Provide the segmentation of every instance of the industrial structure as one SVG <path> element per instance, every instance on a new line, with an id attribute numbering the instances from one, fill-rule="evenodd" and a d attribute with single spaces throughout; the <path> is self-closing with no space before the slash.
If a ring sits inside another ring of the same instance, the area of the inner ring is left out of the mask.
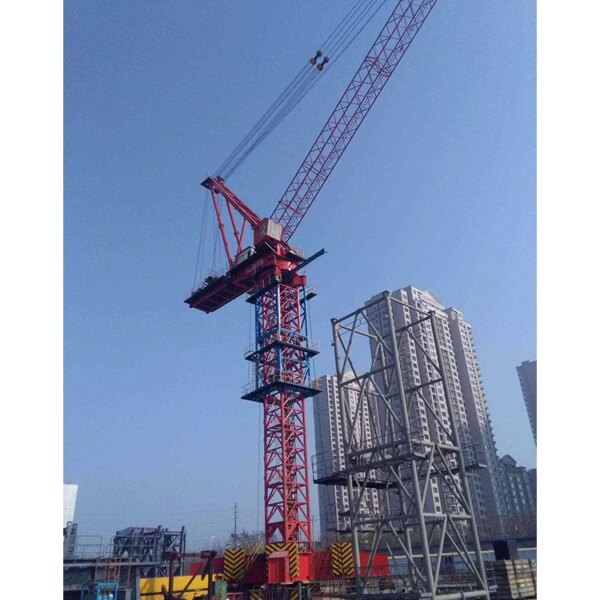
<path id="1" fill-rule="evenodd" d="M 75 522 L 75 514 L 78 489 L 78 485 L 73 483 L 63 483 L 63 527 L 66 527 L 69 522 Z"/>
<path id="2" fill-rule="evenodd" d="M 447 348 L 442 344 L 441 325 L 434 310 L 425 310 L 396 298 L 389 292 L 385 292 L 362 307 L 339 319 L 332 319 L 333 336 L 338 382 L 340 388 L 346 464 L 344 468 L 330 473 L 329 482 L 334 485 L 346 480 L 350 498 L 350 516 L 356 586 L 360 598 L 378 593 L 373 589 L 370 568 L 378 551 L 394 556 L 393 546 L 399 547 L 408 562 L 407 573 L 395 568 L 394 590 L 397 598 L 489 598 L 489 589 L 466 472 L 480 468 L 477 452 L 464 452 L 456 407 L 451 399 Z M 455 551 L 463 561 L 469 577 L 462 580 L 461 595 L 455 595 L 455 578 L 447 576 L 442 567 L 444 552 Z M 365 518 L 360 512 L 360 500 L 367 489 L 379 489 L 384 499 L 379 516 Z M 365 525 L 374 527 L 366 570 L 362 572 L 356 558 L 360 553 L 359 537 Z M 347 388 L 357 385 L 361 388 L 360 401 L 352 411 L 347 399 Z M 371 441 L 366 444 L 361 434 L 365 417 L 375 431 Z M 416 379 L 407 367 L 413 360 L 424 365 L 423 375 Z M 395 307 L 408 310 L 410 318 L 402 323 L 396 316 Z M 435 405 L 444 405 L 448 416 L 443 419 Z M 438 434 L 434 437 L 429 435 L 425 423 Z M 353 377 L 343 376 L 349 368 Z"/>
<path id="3" fill-rule="evenodd" d="M 457 308 L 446 308 L 431 292 L 410 286 L 393 292 L 393 296 L 404 303 L 393 305 L 395 320 L 404 327 L 411 322 L 410 305 L 424 311 L 435 311 L 448 362 L 450 400 L 455 407 L 463 452 L 473 455 L 482 468 L 471 472 L 468 479 L 479 533 L 485 540 L 504 536 L 504 523 L 507 506 L 502 468 L 499 464 L 492 427 L 480 373 L 471 327 Z M 336 435 L 341 439 L 341 424 L 335 420 L 339 417 L 341 397 L 334 381 L 323 381 L 323 389 L 327 391 L 327 406 L 317 395 L 314 404 L 317 456 L 332 456 L 339 463 L 344 462 L 343 451 Z M 319 489 L 322 522 L 332 515 L 344 511 L 345 494 L 339 488 Z M 423 399 L 417 396 L 413 410 L 414 427 L 420 427 L 423 435 L 434 441 L 438 438 L 437 424 L 429 422 Z M 415 343 L 407 340 L 407 350 L 412 358 L 403 365 L 406 379 L 420 381 L 427 376 L 427 363 L 418 360 Z M 442 398 L 432 403 L 442 424 L 448 424 L 448 407 Z M 434 481 L 428 500 L 437 511 L 441 509 L 442 497 Z M 365 492 L 363 511 L 369 506 L 379 506 L 379 501 L 372 498 L 373 490 Z M 367 420 L 362 434 L 364 443 L 370 444 L 373 430 Z M 380 327 L 382 316 L 375 312 L 368 316 L 374 325 Z M 346 391 L 349 401 L 354 403 L 356 394 L 350 386 Z M 331 434 L 324 429 L 324 422 L 329 416 Z M 325 463 L 317 458 L 316 462 L 322 469 Z"/>
<path id="4" fill-rule="evenodd" d="M 160 526 L 155 528 L 135 527 L 130 527 L 123 530 L 117 531 L 112 541 L 112 553 L 115 558 L 126 558 L 135 557 L 140 569 L 140 575 L 144 577 L 166 577 L 172 571 L 183 574 L 183 559 L 186 549 L 186 536 L 184 526 L 179 530 L 169 530 Z M 165 554 L 174 557 L 175 562 L 171 562 L 169 565 L 165 564 Z"/>
<path id="5" fill-rule="evenodd" d="M 163 584 L 169 578 L 184 576 L 184 564 L 186 537 L 185 528 L 173 531 L 158 525 L 158 527 L 130 527 L 116 532 L 107 546 L 95 543 L 85 544 L 86 538 L 79 538 L 75 535 L 69 538 L 77 540 L 63 556 L 64 571 L 63 586 L 65 599 L 82 600 L 107 600 L 110 595 L 116 600 L 138 600 L 145 589 L 150 589 L 161 579 Z"/>
<path id="6" fill-rule="evenodd" d="M 71 483 L 63 483 L 63 555 L 67 558 L 71 558 L 75 555 L 77 540 L 77 524 L 75 521 L 75 514 L 78 489 L 78 485 Z"/>
<path id="7" fill-rule="evenodd" d="M 219 276 L 210 275 L 185 301 L 189 306 L 208 313 L 215 311 L 245 293 L 255 308 L 255 344 L 244 357 L 253 363 L 254 380 L 242 397 L 263 404 L 265 540 L 269 559 L 269 547 L 276 555 L 286 552 L 290 563 L 298 564 L 292 556 L 299 552 L 310 562 L 312 543 L 306 427 L 305 399 L 319 391 L 311 382 L 310 360 L 318 351 L 308 340 L 307 303 L 315 295 L 306 285 L 306 276 L 300 271 L 324 251 L 305 259 L 303 253 L 288 243 L 294 233 L 434 6 L 436 0 L 401 0 L 397 4 L 269 218 L 259 216 L 227 186 L 222 176 L 209 177 L 202 183 L 209 191 L 229 266 L 227 273 Z M 308 63 L 321 71 L 330 57 L 319 51 Z M 294 573 L 273 575 L 273 584 L 280 576 L 285 581 L 295 581 L 300 576 L 297 568 Z M 253 233 L 249 244 L 245 235 L 249 230 Z"/>

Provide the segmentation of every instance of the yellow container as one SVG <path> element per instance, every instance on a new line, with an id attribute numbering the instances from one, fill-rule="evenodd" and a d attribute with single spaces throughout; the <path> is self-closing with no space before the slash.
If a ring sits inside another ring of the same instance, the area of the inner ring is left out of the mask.
<path id="1" fill-rule="evenodd" d="M 141 600 L 158 600 L 163 598 L 161 589 L 163 585 L 168 591 L 169 581 L 169 577 L 158 577 L 156 578 L 140 578 L 140 594 Z M 208 577 L 197 575 L 181 598 L 184 600 L 194 600 L 194 598 L 207 594 L 208 586 Z M 178 592 L 182 591 L 191 579 L 193 575 L 186 575 L 182 576 L 177 576 L 173 578 L 173 591 Z M 219 575 L 214 575 L 213 582 L 223 578 Z"/>

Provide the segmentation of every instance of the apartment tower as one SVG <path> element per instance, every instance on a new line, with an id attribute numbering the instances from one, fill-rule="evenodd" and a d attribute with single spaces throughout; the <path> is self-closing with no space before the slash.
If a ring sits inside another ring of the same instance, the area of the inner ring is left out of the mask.
<path id="1" fill-rule="evenodd" d="M 345 464 L 339 391 L 336 377 L 327 375 L 318 378 L 317 387 L 323 391 L 313 398 L 313 409 L 315 429 L 316 456 L 313 460 L 313 467 L 317 480 L 319 470 L 326 472 L 344 470 Z M 336 541 L 341 533 L 349 533 L 350 523 L 348 513 L 350 506 L 346 485 L 318 485 L 321 542 Z M 376 490 L 368 489 L 361 503 L 360 510 L 363 515 L 376 515 L 379 510 L 379 498 Z M 368 420 L 363 418 L 363 427 L 360 434 L 364 443 L 370 443 L 372 434 Z M 358 390 L 349 389 L 348 400 L 351 410 L 356 410 L 359 394 Z"/>
<path id="2" fill-rule="evenodd" d="M 503 482 L 470 324 L 464 318 L 460 310 L 445 307 L 431 292 L 409 286 L 392 293 L 393 297 L 404 304 L 394 303 L 394 318 L 396 326 L 400 328 L 417 321 L 421 314 L 409 307 L 427 312 L 434 311 L 439 332 L 441 348 L 447 374 L 450 400 L 455 418 L 464 459 L 469 471 L 468 478 L 475 516 L 481 539 L 491 538 L 504 533 L 505 498 Z M 416 398 L 411 405 L 409 413 L 411 428 L 420 438 L 436 442 L 444 442 L 442 428 L 449 425 L 449 415 L 445 397 L 441 388 L 436 393 L 436 386 L 430 386 L 427 398 Z M 432 332 L 423 328 L 417 341 L 406 337 L 402 338 L 404 362 L 402 366 L 403 377 L 408 386 L 416 387 L 435 378 L 430 365 L 426 365 L 417 351 L 416 342 L 427 348 L 433 348 Z M 449 502 L 436 481 L 432 480 L 425 500 L 429 511 L 442 512 L 442 503 Z M 377 328 L 387 316 L 378 313 L 376 304 L 369 317 Z M 433 407 L 437 419 L 426 409 L 425 400 Z"/>

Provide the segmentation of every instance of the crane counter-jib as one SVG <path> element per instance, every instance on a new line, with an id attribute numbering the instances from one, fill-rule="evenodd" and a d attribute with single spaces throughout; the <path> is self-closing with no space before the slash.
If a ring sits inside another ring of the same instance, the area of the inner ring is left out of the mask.
<path id="1" fill-rule="evenodd" d="M 275 281 L 286 279 L 286 274 L 293 272 L 304 260 L 302 255 L 285 244 L 259 246 L 254 253 L 248 255 L 225 274 L 220 276 L 211 276 L 207 277 L 201 287 L 194 291 L 185 301 L 190 307 L 209 313 L 214 311 L 245 293 L 256 291 L 265 287 Z"/>

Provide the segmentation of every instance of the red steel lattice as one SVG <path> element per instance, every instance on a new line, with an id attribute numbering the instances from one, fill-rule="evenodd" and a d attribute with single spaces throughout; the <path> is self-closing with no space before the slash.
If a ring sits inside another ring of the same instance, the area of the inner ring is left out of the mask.
<path id="1" fill-rule="evenodd" d="M 279 284 L 260 295 L 256 302 L 257 310 L 257 389 L 267 387 L 262 399 L 264 410 L 264 473 L 265 529 L 266 543 L 277 542 L 298 542 L 309 546 L 312 539 L 309 500 L 308 475 L 308 457 L 306 439 L 305 392 L 289 387 L 295 385 L 304 386 L 307 373 L 306 338 L 303 333 L 302 304 L 300 294 L 303 289 L 303 277 L 296 277 L 301 281 L 288 284 Z"/>

